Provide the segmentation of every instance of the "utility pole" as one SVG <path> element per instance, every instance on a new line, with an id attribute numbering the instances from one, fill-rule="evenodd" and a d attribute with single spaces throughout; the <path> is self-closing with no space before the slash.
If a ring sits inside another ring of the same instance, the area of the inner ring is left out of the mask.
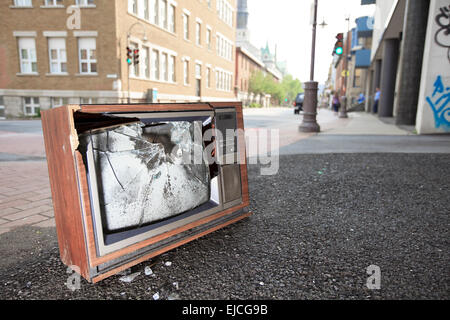
<path id="1" fill-rule="evenodd" d="M 318 0 L 314 0 L 313 8 L 312 39 L 311 60 L 310 77 L 310 81 L 304 83 L 304 102 L 303 107 L 304 111 L 303 116 L 303 120 L 299 127 L 299 132 L 320 132 L 320 127 L 316 120 L 317 113 L 318 93 L 318 82 L 314 81 L 315 50 L 316 36 L 317 18 L 317 14 Z"/>
<path id="2" fill-rule="evenodd" d="M 339 118 L 348 118 L 347 111 L 347 105 L 348 101 L 347 94 L 347 88 L 348 72 L 349 74 L 348 67 L 348 58 L 350 49 L 349 47 L 349 43 L 350 21 L 350 16 L 345 19 L 347 20 L 348 25 L 347 32 L 345 46 L 344 67 L 344 94 L 341 98 L 341 107 L 339 111 Z"/>

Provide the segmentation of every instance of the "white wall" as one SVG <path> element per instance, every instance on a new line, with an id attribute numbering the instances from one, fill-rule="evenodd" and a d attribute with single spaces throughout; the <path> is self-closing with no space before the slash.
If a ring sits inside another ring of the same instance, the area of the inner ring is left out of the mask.
<path id="1" fill-rule="evenodd" d="M 436 18 L 441 14 L 441 8 L 446 7 L 450 12 L 450 5 L 448 0 L 431 0 L 429 14 L 423 61 L 420 90 L 419 95 L 419 101 L 416 122 L 416 129 L 419 134 L 425 134 L 450 132 L 450 35 L 444 35 L 444 29 L 436 22 Z M 441 20 L 441 25 L 448 26 L 450 20 L 442 15 Z M 437 86 L 439 78 L 441 80 L 443 87 Z M 448 47 L 439 46 L 436 39 L 443 45 Z"/>
<path id="2" fill-rule="evenodd" d="M 376 2 L 376 7 L 374 19 L 373 34 L 373 38 L 371 56 L 371 61 L 372 61 L 377 50 L 381 40 L 384 32 L 389 22 L 393 12 L 397 4 L 398 0 L 383 0 Z"/>

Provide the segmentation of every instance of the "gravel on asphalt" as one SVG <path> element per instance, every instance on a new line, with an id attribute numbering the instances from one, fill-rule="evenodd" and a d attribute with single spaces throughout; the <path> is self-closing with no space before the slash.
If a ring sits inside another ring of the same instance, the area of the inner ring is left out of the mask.
<path id="1" fill-rule="evenodd" d="M 426 154 L 313 154 L 281 156 L 279 173 L 272 176 L 260 176 L 260 165 L 249 165 L 249 181 L 252 217 L 232 225 L 133 267 L 130 273 L 141 272 L 130 282 L 119 281 L 123 274 L 110 277 L 97 284 L 90 284 L 82 278 L 79 289 L 72 291 L 65 284 L 72 274 L 60 261 L 55 229 L 25 227 L 0 235 L 0 299 L 151 299 L 317 299 L 449 299 L 449 245 L 450 155 Z M 368 277 L 367 268 L 372 265 L 378 266 L 381 272 L 380 290 L 372 290 L 367 287 Z M 153 273 L 145 272 L 145 268 L 150 266 Z"/>

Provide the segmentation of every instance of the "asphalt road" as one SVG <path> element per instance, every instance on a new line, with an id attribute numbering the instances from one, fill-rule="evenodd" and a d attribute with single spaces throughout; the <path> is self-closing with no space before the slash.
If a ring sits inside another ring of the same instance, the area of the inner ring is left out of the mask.
<path id="1" fill-rule="evenodd" d="M 1 120 L 0 123 L 0 131 L 12 132 L 17 133 L 31 133 L 35 134 L 38 133 L 42 134 L 42 129 L 41 120 Z"/>
<path id="2" fill-rule="evenodd" d="M 26 228 L 0 235 L 0 299 L 151 299 L 156 292 L 161 299 L 301 299 L 449 299 L 449 268 L 450 222 L 448 205 L 450 166 L 450 155 L 446 154 L 338 154 L 288 155 L 280 157 L 280 169 L 277 175 L 261 176 L 258 164 L 249 166 L 249 179 L 252 217 L 206 236 L 137 266 L 132 271 L 142 273 L 130 283 L 123 283 L 116 275 L 93 286 L 82 279 L 79 290 L 71 291 L 64 285 L 70 275 L 59 259 L 55 229 Z M 380 290 L 372 290 L 367 288 L 367 267 L 377 265 L 381 272 Z M 144 275 L 144 268 L 151 265 L 154 276 Z"/>

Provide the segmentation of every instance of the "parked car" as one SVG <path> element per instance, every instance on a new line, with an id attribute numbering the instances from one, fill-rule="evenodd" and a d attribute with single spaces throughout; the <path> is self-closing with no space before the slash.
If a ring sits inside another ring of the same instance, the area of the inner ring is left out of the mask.
<path id="1" fill-rule="evenodd" d="M 297 94 L 296 98 L 293 104 L 294 106 L 294 114 L 299 114 L 300 111 L 303 111 L 304 93 L 301 93 Z"/>

